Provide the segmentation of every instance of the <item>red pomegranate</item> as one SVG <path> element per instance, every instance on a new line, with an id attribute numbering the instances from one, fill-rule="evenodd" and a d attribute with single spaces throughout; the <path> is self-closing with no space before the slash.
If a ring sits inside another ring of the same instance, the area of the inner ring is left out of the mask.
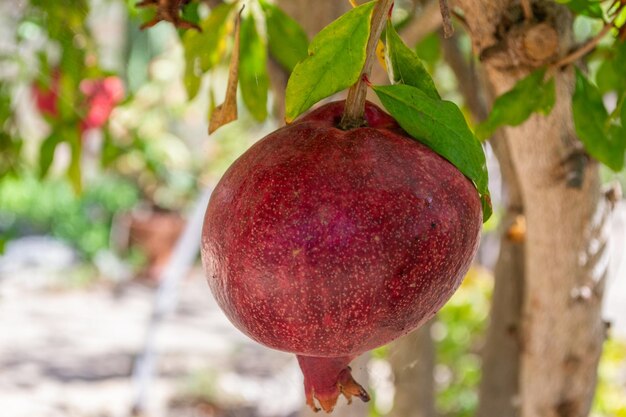
<path id="1" fill-rule="evenodd" d="M 116 76 L 108 76 L 108 77 L 96 79 L 85 79 L 80 82 L 80 90 L 84 97 L 85 105 L 85 113 L 80 122 L 80 129 L 81 133 L 87 130 L 92 129 L 100 128 L 105 125 L 108 120 L 111 113 L 115 107 L 124 97 L 124 86 L 121 79 Z M 54 119 L 58 119 L 60 115 L 59 108 L 59 97 L 62 73 L 60 69 L 56 68 L 52 71 L 50 78 L 50 84 L 48 88 L 43 87 L 40 83 L 34 83 L 31 87 L 37 109 L 44 115 L 48 116 Z"/>
<path id="2" fill-rule="evenodd" d="M 110 76 L 103 79 L 86 79 L 81 81 L 80 86 L 80 91 L 84 94 L 87 104 L 87 112 L 84 118 L 81 122 L 81 130 L 84 131 L 102 127 L 108 120 L 111 113 L 115 107 L 124 97 L 124 87 L 120 78 L 115 76 Z"/>
<path id="3" fill-rule="evenodd" d="M 349 362 L 361 353 L 385 344 L 411 331 L 433 316 L 456 290 L 469 267 L 478 245 L 482 216 L 479 196 L 473 184 L 451 164 L 428 148 L 408 136 L 391 117 L 370 102 L 366 104 L 365 118 L 368 126 L 346 131 L 337 128 L 344 108 L 344 102 L 332 102 L 267 136 L 254 145 L 229 168 L 215 189 L 206 212 L 202 241 L 202 257 L 209 284 L 220 306 L 236 327 L 256 341 L 272 348 L 295 353 L 303 373 L 307 404 L 317 410 L 315 399 L 326 412 L 332 410 L 340 394 L 368 399 L 367 392 L 351 378 Z"/>

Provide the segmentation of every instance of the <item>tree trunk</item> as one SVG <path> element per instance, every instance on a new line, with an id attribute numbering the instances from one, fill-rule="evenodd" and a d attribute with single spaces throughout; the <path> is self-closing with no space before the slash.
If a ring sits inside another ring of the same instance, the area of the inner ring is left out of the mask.
<path id="1" fill-rule="evenodd" d="M 430 333 L 432 320 L 420 328 L 394 342 L 391 346 L 389 359 L 391 364 L 394 377 L 395 393 L 393 407 L 388 417 L 435 417 L 433 373 L 435 361 L 435 348 Z"/>
<path id="2" fill-rule="evenodd" d="M 572 70 L 556 73 L 557 103 L 549 116 L 534 115 L 519 127 L 502 129 L 502 137 L 510 153 L 512 172 L 516 173 L 526 224 L 524 273 L 518 382 L 522 417 L 575 417 L 588 415 L 595 388 L 596 370 L 604 338 L 604 326 L 600 315 L 606 264 L 605 252 L 608 205 L 601 194 L 597 163 L 590 161 L 584 154 L 574 132 L 571 110 L 573 83 Z M 475 51 L 483 60 L 485 76 L 493 97 L 508 91 L 522 77 L 539 64 L 535 59 L 533 46 L 518 41 L 532 25 L 524 25 L 520 5 L 510 0 L 458 0 L 457 4 L 463 10 Z M 564 8 L 548 1 L 537 1 L 532 5 L 536 16 L 540 16 L 556 31 L 559 41 L 555 54 L 564 54 L 571 45 L 571 16 Z M 512 337 L 505 337 L 507 329 L 506 318 L 495 316 L 486 352 L 486 365 L 490 362 L 489 355 L 498 357 L 490 360 L 503 366 L 510 358 L 510 348 L 518 346 Z M 493 390 L 499 377 L 510 382 L 512 376 L 492 372 L 485 374 L 482 398 L 503 394 Z M 500 417 L 499 409 L 512 400 L 510 391 L 489 407 L 481 404 L 482 415 Z"/>

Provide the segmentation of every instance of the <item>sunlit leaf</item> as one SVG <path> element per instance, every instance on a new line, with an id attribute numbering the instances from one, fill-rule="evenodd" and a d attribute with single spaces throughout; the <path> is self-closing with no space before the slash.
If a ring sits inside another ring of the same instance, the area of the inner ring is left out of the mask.
<path id="1" fill-rule="evenodd" d="M 480 143 L 471 132 L 461 111 L 454 103 L 433 98 L 417 88 L 407 85 L 398 84 L 390 86 L 373 86 L 374 90 L 384 106 L 398 122 L 402 128 L 418 141 L 424 144 L 449 161 L 455 166 L 475 184 L 481 197 L 483 208 L 483 221 L 487 220 L 492 213 L 488 187 L 488 176 L 484 152 Z"/>
<path id="2" fill-rule="evenodd" d="M 268 44 L 271 55 L 275 58 L 278 63 L 284 67 L 287 71 L 291 72 L 297 63 L 301 61 L 307 57 L 308 38 L 305 32 L 298 22 L 293 19 L 276 6 L 263 0 L 261 3 L 262 9 L 266 17 L 266 23 L 268 38 Z"/>
<path id="3" fill-rule="evenodd" d="M 240 50 L 239 79 L 243 101 L 246 106 L 255 119 L 262 121 L 267 117 L 267 101 L 269 85 L 269 78 L 267 72 L 267 52 L 266 45 L 260 37 L 257 31 L 253 15 L 248 15 L 241 21 L 240 38 Z"/>
<path id="4" fill-rule="evenodd" d="M 370 21 L 375 2 L 372 1 L 352 9 L 326 27 L 316 35 L 309 46 L 307 58 L 296 65 L 288 82 L 286 93 L 286 120 L 290 122 L 320 100 L 327 97 L 352 85 L 358 80 L 366 58 L 367 41 L 370 33 Z"/>
<path id="5" fill-rule="evenodd" d="M 544 82 L 545 69 L 541 69 L 535 71 L 517 83 L 511 90 L 497 98 L 487 119 L 476 127 L 476 134 L 479 139 L 484 140 L 491 136 L 498 127 L 505 125 L 515 126 L 519 125 L 525 121 L 535 112 L 539 112 L 545 115 L 549 114 L 555 104 L 556 96 L 554 79 Z"/>
<path id="6" fill-rule="evenodd" d="M 596 159 L 615 171 L 620 171 L 624 166 L 624 153 L 626 149 L 626 128 L 609 123 L 609 115 L 603 103 L 602 96 L 596 86 L 590 83 L 580 71 L 576 68 L 576 86 L 572 101 L 573 116 L 576 132 L 588 153 Z"/>
<path id="7" fill-rule="evenodd" d="M 430 74 L 426 70 L 422 62 L 415 52 L 406 46 L 389 20 L 388 19 L 386 34 L 387 69 L 391 80 L 394 83 L 406 84 L 417 88 L 421 90 L 430 97 L 436 99 L 440 98 Z"/>
<path id="8" fill-rule="evenodd" d="M 236 3 L 223 3 L 213 9 L 207 18 L 200 23 L 202 33 L 195 30 L 187 30 L 184 34 L 182 40 L 185 52 L 185 68 L 184 83 L 189 99 L 193 99 L 197 94 L 200 83 L 200 76 L 219 63 L 225 51 L 228 30 L 229 16 Z"/>

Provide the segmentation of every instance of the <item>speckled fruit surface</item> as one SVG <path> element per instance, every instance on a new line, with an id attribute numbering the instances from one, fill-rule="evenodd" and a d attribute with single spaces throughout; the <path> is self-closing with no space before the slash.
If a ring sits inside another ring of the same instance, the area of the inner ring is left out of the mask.
<path id="1" fill-rule="evenodd" d="M 347 131 L 337 129 L 344 102 L 333 102 L 315 110 L 257 142 L 230 167 L 214 190 L 206 213 L 202 241 L 202 258 L 210 287 L 219 304 L 234 325 L 253 339 L 269 347 L 297 354 L 305 379 L 307 402 L 315 408 L 315 398 L 324 410 L 331 411 L 340 393 L 348 397 L 356 395 L 367 401 L 367 393 L 351 378 L 348 363 L 357 355 L 406 334 L 433 316 L 453 294 L 469 267 L 478 245 L 482 216 L 480 201 L 474 185 L 449 162 L 409 137 L 390 116 L 371 103 L 367 103 L 365 116 L 368 126 Z"/>

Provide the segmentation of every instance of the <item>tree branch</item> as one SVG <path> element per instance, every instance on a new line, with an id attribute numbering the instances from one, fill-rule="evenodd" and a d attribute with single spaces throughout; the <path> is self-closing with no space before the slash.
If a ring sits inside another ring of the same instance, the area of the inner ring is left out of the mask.
<path id="1" fill-rule="evenodd" d="M 564 57 L 551 66 L 554 68 L 559 69 L 581 58 L 585 55 L 593 50 L 598 43 L 613 27 L 613 23 L 607 23 L 598 34 L 588 41 L 583 45 L 568 55 Z"/>
<path id="2" fill-rule="evenodd" d="M 367 45 L 366 58 L 361 74 L 358 80 L 349 90 L 345 105 L 343 116 L 339 126 L 342 129 L 347 130 L 365 125 L 364 112 L 367 89 L 366 79 L 370 75 L 375 56 L 377 45 L 388 16 L 393 0 L 378 0 L 374 8 L 371 21 L 371 30 Z"/>

